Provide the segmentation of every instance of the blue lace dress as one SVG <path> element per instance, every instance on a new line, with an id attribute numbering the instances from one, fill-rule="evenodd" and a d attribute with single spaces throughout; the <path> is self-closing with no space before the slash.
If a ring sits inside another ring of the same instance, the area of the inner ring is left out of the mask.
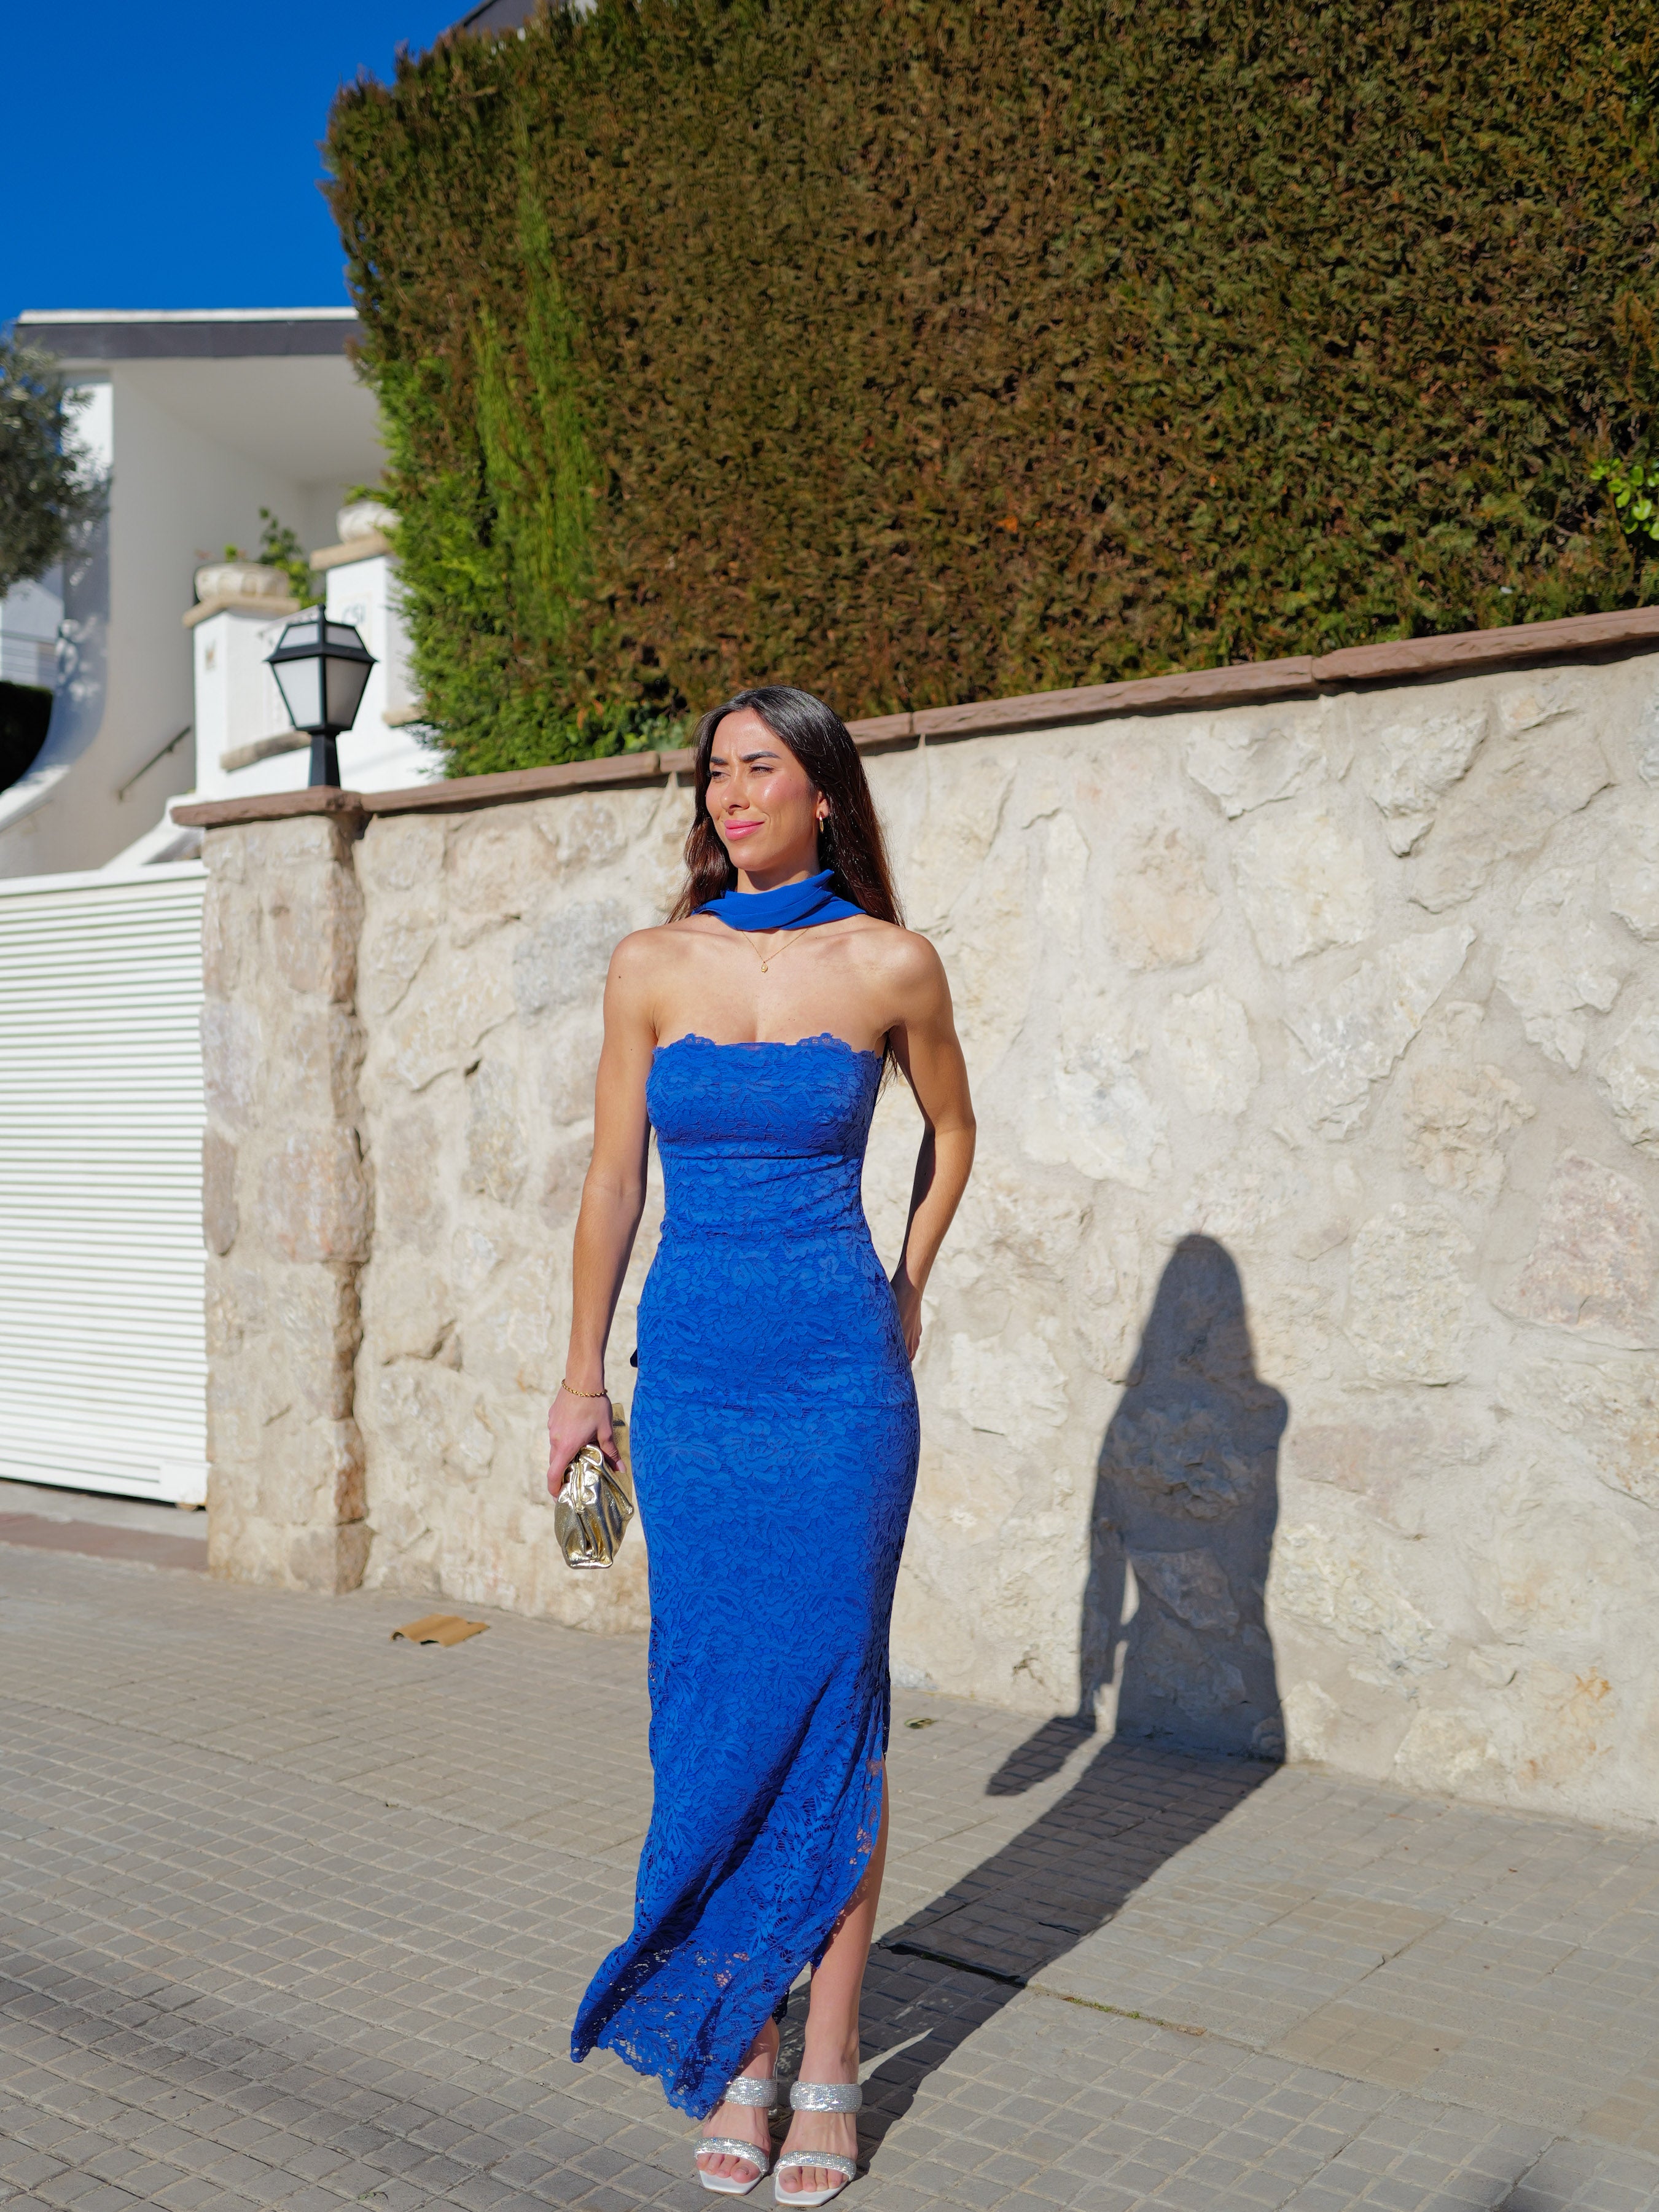
<path id="1" fill-rule="evenodd" d="M 650 1560 L 653 1815 L 639 1866 L 633 1932 L 599 1969 L 574 2024 L 573 2058 L 602 2045 L 661 2081 L 669 2100 L 699 2118 L 711 2112 L 768 2015 L 808 1961 L 816 1961 L 860 1881 L 878 1832 L 889 1711 L 888 1637 L 893 1590 L 915 1484 L 919 1437 L 915 1395 L 893 1297 L 872 1246 L 860 1203 L 861 1169 L 882 1061 L 833 1037 L 729 1046 L 689 1036 L 656 1052 L 646 1092 L 665 1177 L 666 1216 L 639 1310 L 639 1376 L 632 1411 L 633 1467 Z"/>

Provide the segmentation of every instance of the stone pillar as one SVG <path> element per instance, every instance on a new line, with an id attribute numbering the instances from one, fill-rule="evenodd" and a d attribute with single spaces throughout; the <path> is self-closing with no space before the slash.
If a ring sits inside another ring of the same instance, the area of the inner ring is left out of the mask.
<path id="1" fill-rule="evenodd" d="M 204 1231 L 209 1251 L 207 1285 L 210 1560 L 213 1572 L 234 1580 L 336 1593 L 359 1584 L 368 1554 L 362 1446 L 353 1410 L 354 1361 L 360 1340 L 358 1273 L 368 1253 L 371 1217 L 357 1084 L 364 1043 L 354 1003 L 362 907 L 351 854 L 362 819 L 342 793 L 316 793 L 283 802 L 315 811 L 208 830 L 204 847 L 210 878 L 204 910 L 204 1057 L 208 1110 L 204 1151 Z"/>

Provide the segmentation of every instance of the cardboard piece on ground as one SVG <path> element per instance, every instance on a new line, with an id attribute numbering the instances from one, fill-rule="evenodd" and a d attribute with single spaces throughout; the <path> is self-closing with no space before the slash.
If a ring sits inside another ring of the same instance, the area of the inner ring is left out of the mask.
<path id="1" fill-rule="evenodd" d="M 488 1624 L 466 1620 L 459 1616 L 434 1613 L 392 1631 L 391 1640 L 404 1639 L 417 1644 L 436 1644 L 448 1648 L 486 1631 Z"/>

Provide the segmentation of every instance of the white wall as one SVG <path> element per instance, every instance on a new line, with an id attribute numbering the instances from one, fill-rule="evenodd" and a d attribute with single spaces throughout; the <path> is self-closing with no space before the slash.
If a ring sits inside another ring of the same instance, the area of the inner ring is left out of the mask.
<path id="1" fill-rule="evenodd" d="M 226 398 L 250 372 L 246 362 L 141 362 L 112 366 L 106 379 L 92 380 L 93 403 L 83 420 L 88 443 L 105 452 L 113 472 L 105 542 L 65 591 L 72 663 L 33 781 L 46 796 L 21 818 L 8 820 L 27 793 L 0 793 L 0 878 L 100 867 L 156 823 L 167 800 L 196 787 L 195 743 L 188 737 L 118 799 L 117 793 L 193 715 L 191 645 L 181 620 L 192 601 L 194 568 L 233 541 L 251 555 L 258 546 L 262 504 L 295 528 L 307 546 L 327 542 L 349 476 L 308 482 L 277 465 L 252 410 L 242 446 L 226 441 L 238 417 Z M 252 363 L 263 374 L 312 374 L 315 405 L 343 395 L 362 406 L 346 363 L 343 362 Z M 316 453 L 337 463 L 367 443 L 354 412 L 344 441 L 319 428 Z M 218 407 L 192 398 L 206 372 L 220 373 Z"/>

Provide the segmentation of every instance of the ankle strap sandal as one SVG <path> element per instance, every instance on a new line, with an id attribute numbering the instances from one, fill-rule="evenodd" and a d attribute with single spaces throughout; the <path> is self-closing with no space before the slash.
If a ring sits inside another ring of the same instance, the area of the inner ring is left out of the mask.
<path id="1" fill-rule="evenodd" d="M 698 2141 L 695 2154 L 699 2160 L 706 2154 L 740 2159 L 757 2168 L 750 2179 L 710 2174 L 699 2166 L 698 2173 L 703 2188 L 712 2193 L 746 2195 L 754 2189 L 770 2169 L 769 2152 L 744 2139 L 710 2136 Z M 771 2111 L 778 2101 L 776 2077 L 738 2076 L 727 2084 L 721 2101 Z"/>
<path id="2" fill-rule="evenodd" d="M 830 2203 L 856 2177 L 856 2160 L 845 2154 L 819 2151 L 787 2152 L 775 2161 L 774 2197 L 779 2206 L 801 2208 L 805 2212 Z M 789 2102 L 794 2111 L 855 2112 L 863 2104 L 862 2090 L 857 2083 L 810 2083 L 798 2080 L 791 2087 Z M 784 2191 L 781 2179 L 786 2169 L 801 2170 L 812 2168 L 825 2169 L 843 2178 L 828 2189 Z"/>

